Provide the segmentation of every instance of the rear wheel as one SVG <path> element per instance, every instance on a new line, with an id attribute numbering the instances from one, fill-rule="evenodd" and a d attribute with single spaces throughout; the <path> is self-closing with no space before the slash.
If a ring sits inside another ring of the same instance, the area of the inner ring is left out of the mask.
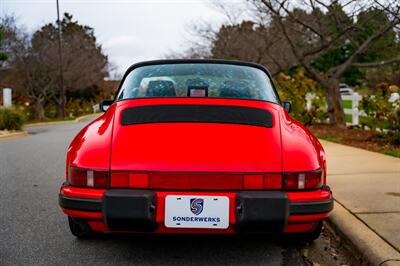
<path id="1" fill-rule="evenodd" d="M 87 238 L 93 235 L 93 231 L 92 230 L 86 221 L 81 219 L 75 218 L 68 216 L 68 220 L 70 229 L 72 234 L 78 238 Z"/>
<path id="2" fill-rule="evenodd" d="M 313 230 L 314 231 L 301 233 L 296 234 L 296 237 L 301 241 L 309 242 L 313 242 L 314 240 L 318 239 L 321 233 L 322 229 L 322 220 L 320 221 L 318 221 L 316 225 Z"/>
<path id="3" fill-rule="evenodd" d="M 317 239 L 320 235 L 322 228 L 322 221 L 318 221 L 315 226 L 313 230 L 309 232 L 296 233 L 292 233 L 282 234 L 278 236 L 278 241 L 283 244 L 290 242 L 290 243 L 311 242 L 312 242 Z"/>

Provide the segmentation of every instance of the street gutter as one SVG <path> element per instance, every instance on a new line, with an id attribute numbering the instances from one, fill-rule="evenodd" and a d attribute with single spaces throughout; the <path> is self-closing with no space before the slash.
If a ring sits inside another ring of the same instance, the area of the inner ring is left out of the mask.
<path id="1" fill-rule="evenodd" d="M 5 134 L 1 134 L 0 136 L 0 140 L 14 138 L 26 136 L 28 135 L 28 132 L 26 131 L 16 131 L 18 132 L 13 132 Z"/>
<path id="2" fill-rule="evenodd" d="M 81 121 L 86 119 L 93 118 L 93 119 L 98 117 L 103 113 L 94 113 L 96 114 L 91 114 L 78 117 L 77 118 L 73 120 L 59 121 L 43 122 L 33 123 L 29 123 L 24 125 L 24 128 L 34 127 L 36 126 L 57 125 L 66 124 L 77 123 Z M 15 138 L 27 136 L 29 135 L 28 131 L 24 130 L 20 131 L 11 132 L 6 134 L 0 134 L 0 140 L 10 139 Z"/>
<path id="3" fill-rule="evenodd" d="M 24 127 L 30 127 L 48 125 L 52 125 L 65 124 L 76 123 L 88 118 L 92 118 L 90 117 L 96 118 L 101 115 L 103 114 L 101 113 L 94 113 L 96 114 L 91 114 L 78 117 L 76 119 L 72 120 L 67 120 L 55 121 L 45 122 L 29 123 L 24 125 Z"/>
<path id="4" fill-rule="evenodd" d="M 344 243 L 354 254 L 357 258 L 361 256 L 361 260 L 367 265 L 391 266 L 400 265 L 400 252 L 393 247 L 372 230 L 337 201 L 335 199 L 335 205 L 333 210 L 327 221 L 328 226 Z"/>

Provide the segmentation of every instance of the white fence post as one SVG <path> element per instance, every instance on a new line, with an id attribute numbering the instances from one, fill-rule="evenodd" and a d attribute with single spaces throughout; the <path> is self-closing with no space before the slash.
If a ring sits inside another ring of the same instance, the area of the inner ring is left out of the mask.
<path id="1" fill-rule="evenodd" d="M 96 113 L 100 111 L 100 105 L 98 104 L 96 104 L 92 106 L 93 112 L 94 113 Z"/>
<path id="2" fill-rule="evenodd" d="M 342 100 L 351 100 L 352 102 L 352 108 L 350 109 L 344 109 L 344 113 L 352 115 L 352 120 L 351 125 L 358 125 L 359 123 L 359 117 L 362 112 L 361 113 L 358 107 L 359 106 L 359 102 L 362 98 L 362 96 L 357 93 L 353 93 L 352 95 L 343 95 L 341 96 Z"/>
<path id="3" fill-rule="evenodd" d="M 7 108 L 12 106 L 12 89 L 10 88 L 4 88 L 3 91 L 3 105 L 6 109 Z"/>
<path id="4" fill-rule="evenodd" d="M 351 109 L 348 109 L 344 108 L 344 113 L 352 116 L 352 121 L 347 124 L 355 125 L 359 125 L 359 117 L 361 116 L 365 116 L 364 112 L 359 110 L 359 103 L 362 99 L 362 96 L 356 92 L 349 95 L 342 95 L 340 99 L 345 100 L 351 101 Z M 309 111 L 312 109 L 312 100 L 317 96 L 313 93 L 307 93 L 306 96 L 306 110 Z"/>
<path id="5" fill-rule="evenodd" d="M 312 101 L 315 97 L 315 94 L 313 93 L 307 93 L 306 96 L 306 110 L 309 111 L 312 109 Z"/>
<path id="6" fill-rule="evenodd" d="M 353 95 L 352 106 L 353 112 L 352 123 L 353 125 L 357 125 L 359 124 L 359 120 L 360 112 L 358 106 L 359 106 L 359 102 L 362 98 L 358 93 L 354 93 Z"/>

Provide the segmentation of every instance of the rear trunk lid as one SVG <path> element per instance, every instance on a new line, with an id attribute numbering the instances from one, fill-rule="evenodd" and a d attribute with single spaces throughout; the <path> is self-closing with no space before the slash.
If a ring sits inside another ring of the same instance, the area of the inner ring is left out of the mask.
<path id="1" fill-rule="evenodd" d="M 111 170 L 147 171 L 152 172 L 205 172 L 209 173 L 280 172 L 282 164 L 281 159 L 281 143 L 278 111 L 278 105 L 261 101 L 247 100 L 176 98 L 174 99 L 137 99 L 118 102 L 115 113 L 112 142 L 111 163 Z"/>

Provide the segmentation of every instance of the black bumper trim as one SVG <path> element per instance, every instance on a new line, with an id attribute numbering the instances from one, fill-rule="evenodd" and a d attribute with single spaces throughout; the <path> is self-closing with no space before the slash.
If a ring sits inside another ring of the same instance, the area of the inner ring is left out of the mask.
<path id="1" fill-rule="evenodd" d="M 290 214 L 295 215 L 317 214 L 321 213 L 325 213 L 329 212 L 333 210 L 333 199 L 329 199 L 329 200 L 322 201 L 302 202 L 291 202 L 290 205 Z"/>
<path id="2" fill-rule="evenodd" d="M 157 227 L 155 215 L 156 195 L 153 191 L 147 190 L 116 189 L 111 189 L 104 193 L 102 210 L 104 217 L 104 221 L 110 229 L 115 230 L 154 231 Z"/>
<path id="3" fill-rule="evenodd" d="M 289 202 L 289 215 L 301 215 L 314 214 L 325 213 L 329 212 L 333 210 L 333 199 L 322 201 L 298 202 Z M 62 208 L 67 209 L 86 211 L 93 212 L 102 212 L 102 200 L 83 198 L 74 198 L 65 196 L 60 194 L 59 197 L 59 204 Z"/>
<path id="4" fill-rule="evenodd" d="M 287 224 L 289 215 L 289 200 L 287 194 L 281 191 L 270 191 L 266 192 L 262 191 L 244 191 L 238 193 L 236 197 L 236 222 L 235 226 L 236 230 L 244 232 L 250 232 L 254 233 L 259 232 L 268 232 L 270 233 L 281 232 Z"/>
<path id="5" fill-rule="evenodd" d="M 65 196 L 60 194 L 59 197 L 59 204 L 61 208 L 68 209 L 84 211 L 95 212 L 101 212 L 102 210 L 102 200 L 95 199 L 79 198 L 74 198 Z"/>

